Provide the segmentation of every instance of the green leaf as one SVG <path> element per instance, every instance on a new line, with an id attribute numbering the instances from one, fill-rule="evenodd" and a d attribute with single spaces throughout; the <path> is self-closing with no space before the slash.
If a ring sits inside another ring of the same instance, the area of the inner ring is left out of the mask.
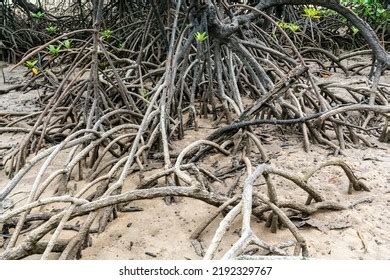
<path id="1" fill-rule="evenodd" d="M 51 55 L 58 55 L 59 52 L 61 47 L 61 44 L 57 46 L 53 45 L 49 45 L 48 48 L 48 50 Z"/>
<path id="2" fill-rule="evenodd" d="M 25 62 L 25 66 L 30 69 L 33 69 L 37 63 L 39 61 L 37 60 L 28 60 Z"/>
<path id="3" fill-rule="evenodd" d="M 390 19 L 390 14 L 387 8 L 384 4 L 384 1 L 380 0 L 342 0 L 341 3 L 352 9 L 355 13 L 362 17 L 367 21 L 376 25 L 382 25 Z"/>
<path id="4" fill-rule="evenodd" d="M 277 22 L 277 25 L 282 28 L 284 29 L 288 29 L 292 31 L 293 32 L 294 32 L 298 31 L 300 27 L 297 25 L 289 23 L 283 22 Z"/>
<path id="5" fill-rule="evenodd" d="M 206 32 L 201 32 L 203 33 L 198 32 L 197 33 L 196 32 L 194 36 L 196 40 L 196 41 L 201 42 L 205 41 L 208 37 Z"/>
<path id="6" fill-rule="evenodd" d="M 300 27 L 299 26 L 294 24 L 290 24 L 289 29 L 294 32 L 298 31 Z"/>
<path id="7" fill-rule="evenodd" d="M 104 39 L 108 39 L 112 37 L 113 33 L 114 32 L 110 29 L 106 29 L 104 30 L 100 33 L 101 35 Z"/>
<path id="8" fill-rule="evenodd" d="M 314 8 L 305 7 L 304 10 L 304 16 L 309 17 L 315 19 L 320 19 L 320 15 L 321 11 Z"/>
<path id="9" fill-rule="evenodd" d="M 41 11 L 39 11 L 35 13 L 31 13 L 32 17 L 37 18 L 35 19 L 40 19 L 44 18 L 45 15 L 46 14 Z"/>
<path id="10" fill-rule="evenodd" d="M 71 40 L 68 39 L 66 40 L 62 42 L 61 41 L 62 46 L 66 49 L 71 49 L 72 45 L 72 44 Z"/>
<path id="11" fill-rule="evenodd" d="M 351 28 L 353 35 L 356 35 L 359 31 L 359 29 L 354 26 L 351 27 Z"/>
<path id="12" fill-rule="evenodd" d="M 46 31 L 50 33 L 54 33 L 58 32 L 58 27 L 54 25 L 49 25 L 46 29 Z"/>

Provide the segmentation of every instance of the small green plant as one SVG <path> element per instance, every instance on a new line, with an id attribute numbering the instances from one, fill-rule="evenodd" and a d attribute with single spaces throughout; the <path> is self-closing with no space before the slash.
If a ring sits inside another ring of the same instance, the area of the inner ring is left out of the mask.
<path id="1" fill-rule="evenodd" d="M 335 11 L 328 9 L 323 9 L 322 11 L 321 9 L 321 14 L 324 16 L 334 16 L 339 14 Z"/>
<path id="2" fill-rule="evenodd" d="M 107 39 L 106 40 L 112 37 L 113 33 L 114 32 L 110 29 L 106 29 L 104 30 L 100 33 L 103 39 Z"/>
<path id="3" fill-rule="evenodd" d="M 71 40 L 68 39 L 62 42 L 61 43 L 62 46 L 66 49 L 71 49 L 72 45 L 72 44 Z"/>
<path id="4" fill-rule="evenodd" d="M 118 46 L 119 49 L 124 49 L 125 47 L 125 43 L 121 42 L 123 43 L 119 43 Z"/>
<path id="5" fill-rule="evenodd" d="M 355 36 L 359 31 L 359 29 L 354 26 L 351 27 L 351 28 L 353 36 Z"/>
<path id="6" fill-rule="evenodd" d="M 298 31 L 300 27 L 297 25 L 289 23 L 283 22 L 277 22 L 277 25 L 282 28 L 284 29 L 288 29 L 292 31 L 292 32 L 296 32 Z"/>
<path id="7" fill-rule="evenodd" d="M 53 45 L 49 45 L 48 48 L 49 53 L 54 56 L 57 55 L 58 55 L 59 52 L 61 47 L 61 44 L 57 46 Z"/>
<path id="8" fill-rule="evenodd" d="M 290 24 L 289 28 L 290 28 L 291 31 L 295 32 L 299 30 L 299 26 L 294 24 Z"/>
<path id="9" fill-rule="evenodd" d="M 41 11 L 39 11 L 35 13 L 31 13 L 32 17 L 38 19 L 43 19 L 45 17 L 45 13 Z"/>
<path id="10" fill-rule="evenodd" d="M 194 34 L 196 41 L 201 42 L 205 41 L 208 37 L 206 32 L 201 32 L 203 33 L 198 32 Z"/>
<path id="11" fill-rule="evenodd" d="M 320 19 L 320 17 L 321 11 L 314 8 L 305 7 L 304 10 L 304 16 L 314 19 Z"/>
<path id="12" fill-rule="evenodd" d="M 39 61 L 37 60 L 28 60 L 25 62 L 25 66 L 30 69 L 33 69 L 37 63 Z"/>
<path id="13" fill-rule="evenodd" d="M 49 25 L 46 29 L 46 31 L 50 33 L 54 33 L 58 32 L 58 27 L 54 25 Z"/>

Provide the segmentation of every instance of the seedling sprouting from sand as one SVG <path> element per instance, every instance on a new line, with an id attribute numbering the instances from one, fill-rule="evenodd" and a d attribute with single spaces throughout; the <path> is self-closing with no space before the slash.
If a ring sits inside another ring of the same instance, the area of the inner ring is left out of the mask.
<path id="1" fill-rule="evenodd" d="M 39 72 L 38 67 L 37 69 L 36 65 L 38 61 L 39 60 L 28 60 L 25 62 L 25 66 L 29 69 L 30 69 L 32 73 L 34 76 L 38 74 Z"/>
<path id="2" fill-rule="evenodd" d="M 288 29 L 292 31 L 292 32 L 296 32 L 298 31 L 300 27 L 298 25 L 284 22 L 278 22 L 277 25 L 282 28 L 284 29 Z"/>
<path id="3" fill-rule="evenodd" d="M 68 39 L 62 42 L 61 43 L 62 46 L 66 49 L 71 49 L 72 45 L 72 44 L 71 40 Z"/>
<path id="4" fill-rule="evenodd" d="M 195 33 L 195 38 L 197 42 L 201 42 L 205 41 L 208 37 L 206 32 L 199 32 Z"/>
<path id="5" fill-rule="evenodd" d="M 320 15 L 321 11 L 314 8 L 305 7 L 304 10 L 304 16 L 307 17 L 314 19 L 320 19 Z"/>
<path id="6" fill-rule="evenodd" d="M 31 16 L 34 18 L 39 19 L 39 20 L 44 18 L 45 17 L 45 13 L 41 11 L 39 11 L 35 13 L 31 13 Z"/>
<path id="7" fill-rule="evenodd" d="M 100 33 L 103 39 L 107 40 L 108 39 L 112 37 L 113 33 L 114 32 L 110 29 L 106 29 L 104 30 Z"/>
<path id="8" fill-rule="evenodd" d="M 61 48 L 61 44 L 57 46 L 53 45 L 49 45 L 48 48 L 49 53 L 54 56 L 57 55 L 58 55 L 59 52 Z"/>
<path id="9" fill-rule="evenodd" d="M 25 62 L 25 66 L 30 69 L 34 68 L 38 61 L 39 60 L 28 60 Z"/>
<path id="10" fill-rule="evenodd" d="M 54 25 L 49 25 L 46 29 L 47 32 L 50 33 L 54 33 L 58 32 L 58 27 Z"/>

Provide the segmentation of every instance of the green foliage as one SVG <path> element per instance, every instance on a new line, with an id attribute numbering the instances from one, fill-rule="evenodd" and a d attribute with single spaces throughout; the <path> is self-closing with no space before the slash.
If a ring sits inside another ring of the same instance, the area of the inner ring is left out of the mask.
<path id="1" fill-rule="evenodd" d="M 196 41 L 201 42 L 205 41 L 208 37 L 206 32 L 201 32 L 203 33 L 198 32 L 197 33 L 196 32 L 194 36 L 196 40 Z"/>
<path id="2" fill-rule="evenodd" d="M 306 7 L 304 7 L 304 16 L 314 19 L 320 19 L 320 17 L 321 11 L 314 8 Z"/>
<path id="3" fill-rule="evenodd" d="M 321 9 L 321 14 L 324 16 L 328 16 L 337 15 L 339 14 L 335 11 L 328 9 L 323 9 L 322 11 Z"/>
<path id="4" fill-rule="evenodd" d="M 362 17 L 372 21 L 373 23 L 378 24 L 382 24 L 390 20 L 390 14 L 388 10 L 383 6 L 383 1 L 379 0 L 340 0 L 343 5 L 351 7 L 355 13 Z"/>
<path id="5" fill-rule="evenodd" d="M 37 63 L 39 61 L 37 60 L 28 60 L 25 62 L 25 66 L 30 69 L 33 69 Z"/>
<path id="6" fill-rule="evenodd" d="M 50 33 L 54 33 L 58 32 L 58 27 L 54 25 L 52 25 L 50 24 L 46 29 L 46 31 Z"/>
<path id="7" fill-rule="evenodd" d="M 34 66 L 37 64 L 38 60 L 28 60 L 25 62 L 25 66 L 29 69 L 30 69 L 33 76 L 35 76 L 39 74 L 39 71 L 37 67 Z"/>
<path id="8" fill-rule="evenodd" d="M 118 48 L 120 49 L 124 49 L 125 47 L 125 43 L 121 42 L 118 44 Z"/>
<path id="9" fill-rule="evenodd" d="M 359 29 L 353 26 L 351 28 L 353 36 L 354 35 L 356 35 L 359 31 Z"/>
<path id="10" fill-rule="evenodd" d="M 32 17 L 38 19 L 43 19 L 45 17 L 45 13 L 41 12 L 43 11 L 39 11 L 35 13 L 31 13 Z"/>
<path id="11" fill-rule="evenodd" d="M 71 40 L 68 39 L 62 42 L 61 43 L 62 46 L 66 49 L 71 49 L 72 45 L 72 44 Z"/>
<path id="12" fill-rule="evenodd" d="M 53 45 L 49 45 L 48 48 L 48 50 L 51 55 L 58 55 L 59 52 L 61 47 L 61 44 L 57 46 Z"/>
<path id="13" fill-rule="evenodd" d="M 100 33 L 103 39 L 107 40 L 108 39 L 112 37 L 113 33 L 114 32 L 110 29 L 106 29 L 104 30 Z"/>
<path id="14" fill-rule="evenodd" d="M 277 22 L 277 25 L 282 28 L 284 29 L 288 29 L 292 31 L 293 32 L 294 32 L 298 31 L 300 27 L 297 25 L 289 23 L 283 22 Z"/>

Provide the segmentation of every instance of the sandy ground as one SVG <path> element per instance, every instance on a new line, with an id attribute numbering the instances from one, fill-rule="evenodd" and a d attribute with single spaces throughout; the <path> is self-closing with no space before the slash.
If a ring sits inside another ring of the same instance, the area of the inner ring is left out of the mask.
<path id="1" fill-rule="evenodd" d="M 347 195 L 348 181 L 340 168 L 329 167 L 315 175 L 310 182 L 330 200 L 350 203 L 369 197 L 371 202 L 357 205 L 351 209 L 338 212 L 322 212 L 311 216 L 309 221 L 321 228 L 303 227 L 302 232 L 308 242 L 311 256 L 315 258 L 336 259 L 390 259 L 390 214 L 388 210 L 390 205 L 390 146 L 378 143 L 378 148 L 354 149 L 347 150 L 345 156 L 338 157 L 349 163 L 357 175 L 365 178 L 372 192 L 355 192 L 351 195 Z M 146 253 L 152 253 L 159 259 L 201 259 L 195 253 L 189 238 L 193 230 L 207 217 L 213 208 L 202 202 L 190 199 L 182 199 L 168 207 L 161 198 L 150 201 L 137 201 L 130 205 L 145 209 L 143 212 L 124 214 L 112 222 L 106 232 L 93 238 L 93 246 L 83 251 L 83 259 L 153 259 Z M 328 151 L 314 146 L 309 154 L 303 153 L 299 139 L 290 139 L 286 140 L 273 139 L 266 147 L 272 154 L 271 164 L 290 171 L 309 170 L 317 164 L 336 158 L 328 155 Z M 287 229 L 283 229 L 274 234 L 261 222 L 254 219 L 252 225 L 259 237 L 273 244 L 277 244 L 294 239 Z M 279 180 L 277 186 L 280 197 L 295 199 L 302 202 L 306 200 L 304 195 L 288 182 Z M 220 249 L 220 256 L 237 240 L 241 221 L 237 220 L 231 228 Z M 222 217 L 212 223 L 202 237 L 205 245 L 209 243 Z M 221 163 L 219 167 L 224 166 L 224 156 L 212 156 L 213 161 Z M 229 186 L 235 178 L 226 181 Z M 281 144 L 286 146 L 280 149 Z"/>
<path id="2" fill-rule="evenodd" d="M 343 155 L 334 158 L 330 151 L 320 146 L 312 146 L 309 153 L 303 153 L 301 138 L 287 130 L 282 131 L 267 127 L 255 131 L 261 138 L 274 166 L 293 172 L 305 172 L 324 162 L 336 158 L 344 160 L 352 167 L 356 175 L 365 179 L 372 192 L 355 192 L 351 195 L 347 195 L 348 181 L 340 168 L 328 167 L 317 173 L 309 182 L 328 199 L 348 204 L 367 199 L 367 201 L 343 211 L 325 211 L 317 213 L 308 219 L 297 217 L 294 222 L 301 227 L 301 231 L 308 242 L 310 257 L 326 259 L 390 259 L 390 145 L 377 142 L 375 138 L 366 138 L 376 147 L 370 148 L 361 146 L 357 148 L 347 149 Z M 194 229 L 211 214 L 214 208 L 202 202 L 191 199 L 180 198 L 168 206 L 163 199 L 146 200 L 133 202 L 130 206 L 142 208 L 141 212 L 119 213 L 119 217 L 110 223 L 104 233 L 92 235 L 92 246 L 82 252 L 82 259 L 201 259 L 192 246 L 189 238 Z M 32 112 L 38 109 L 35 103 L 38 93 L 32 92 L 25 94 L 18 92 L 11 92 L 5 95 L 0 95 L 0 111 L 17 110 Z M 272 244 L 279 244 L 294 239 L 288 230 L 283 229 L 274 234 L 265 226 L 263 221 L 259 221 L 254 218 L 252 222 L 253 229 L 260 238 Z M 213 124 L 209 119 L 200 123 L 199 132 L 188 131 L 184 140 L 174 143 L 175 151 L 178 152 L 195 140 L 205 138 L 212 130 Z M 304 202 L 306 198 L 303 192 L 285 180 L 276 179 L 276 187 L 281 198 Z M 214 172 L 224 167 L 232 166 L 234 160 L 220 155 L 212 155 L 200 164 L 207 166 L 209 171 Z M 239 237 L 240 220 L 236 220 L 221 244 L 217 258 L 222 256 Z M 2 145 L 17 145 L 21 135 L 3 134 L 0 137 L 0 158 L 8 149 L 1 150 Z M 207 229 L 201 237 L 204 248 L 208 245 L 222 217 L 222 214 Z M 17 191 L 28 191 L 39 167 L 35 167 L 24 179 Z M 236 180 L 237 173 L 231 178 L 226 179 L 224 184 L 213 183 L 212 187 L 218 192 L 226 192 Z M 127 178 L 124 190 L 134 189 L 139 179 L 137 173 Z M 46 173 L 51 174 L 67 156 L 64 152 Z M 0 189 L 9 181 L 2 170 L 0 170 Z M 260 163 L 259 154 L 254 153 L 250 160 Z M 264 186 L 260 180 L 256 191 L 265 192 Z M 67 231 L 60 237 L 68 237 L 75 233 Z M 8 79 L 12 77 L 6 67 L 5 72 Z M 81 188 L 84 182 L 78 182 L 76 187 Z M 23 193 L 13 199 L 23 198 Z M 240 180 L 239 187 L 244 179 L 243 175 Z M 40 256 L 31 256 L 32 260 Z M 288 249 L 292 252 L 293 246 Z M 8 86 L 0 84 L 0 87 Z"/>

